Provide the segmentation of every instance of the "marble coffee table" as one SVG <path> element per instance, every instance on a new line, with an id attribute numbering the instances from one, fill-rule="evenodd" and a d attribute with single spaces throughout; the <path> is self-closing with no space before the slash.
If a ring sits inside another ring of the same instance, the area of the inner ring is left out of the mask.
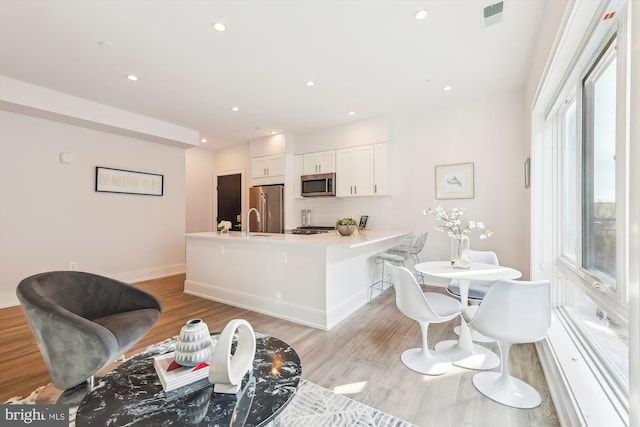
<path id="1" fill-rule="evenodd" d="M 79 405 L 75 420 L 77 427 L 88 426 L 217 426 L 263 426 L 273 420 L 291 401 L 301 379 L 301 362 L 296 352 L 285 342 L 267 335 L 256 333 L 256 354 L 253 365 L 253 371 L 244 376 L 241 392 L 236 395 L 216 394 L 206 378 L 183 388 L 165 393 L 153 365 L 153 357 L 175 350 L 176 341 L 157 346 L 130 359 L 100 379 L 97 387 L 88 393 Z"/>

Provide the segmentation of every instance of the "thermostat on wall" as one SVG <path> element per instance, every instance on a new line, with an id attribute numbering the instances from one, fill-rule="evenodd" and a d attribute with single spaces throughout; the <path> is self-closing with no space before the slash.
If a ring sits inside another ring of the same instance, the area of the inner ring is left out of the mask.
<path id="1" fill-rule="evenodd" d="M 65 152 L 61 152 L 59 158 L 60 156 L 60 162 L 63 163 L 68 164 L 72 163 L 73 159 L 73 155 L 71 153 Z"/>

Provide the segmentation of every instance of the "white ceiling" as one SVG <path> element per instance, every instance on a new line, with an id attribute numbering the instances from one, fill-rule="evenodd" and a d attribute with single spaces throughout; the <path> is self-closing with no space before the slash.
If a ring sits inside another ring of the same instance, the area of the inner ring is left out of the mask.
<path id="1" fill-rule="evenodd" d="M 475 97 L 525 86 L 545 2 L 538 0 L 504 0 L 503 22 L 483 28 L 482 9 L 498 0 L 376 0 L 257 0 L 201 1 L 179 0 L 0 0 L 0 74 L 5 76 L 198 130 L 213 149 L 278 132 L 305 133 L 385 114 L 404 108 L 437 105 L 451 98 Z M 413 18 L 414 11 L 428 8 L 429 16 L 421 22 Z M 227 32 L 215 32 L 210 25 L 216 20 L 227 25 Z M 125 76 L 132 72 L 140 78 L 137 82 L 128 81 Z M 307 80 L 314 80 L 315 87 L 306 87 Z M 442 89 L 447 85 L 454 87 L 449 92 Z"/>

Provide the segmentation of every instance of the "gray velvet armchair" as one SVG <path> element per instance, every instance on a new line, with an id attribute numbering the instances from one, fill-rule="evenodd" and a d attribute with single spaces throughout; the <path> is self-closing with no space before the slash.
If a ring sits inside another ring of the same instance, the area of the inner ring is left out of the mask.
<path id="1" fill-rule="evenodd" d="M 62 390 L 81 384 L 136 344 L 159 319 L 162 309 L 160 302 L 151 294 L 119 281 L 90 273 L 74 271 L 54 271 L 37 274 L 26 278 L 19 283 L 16 292 L 55 386 Z"/>

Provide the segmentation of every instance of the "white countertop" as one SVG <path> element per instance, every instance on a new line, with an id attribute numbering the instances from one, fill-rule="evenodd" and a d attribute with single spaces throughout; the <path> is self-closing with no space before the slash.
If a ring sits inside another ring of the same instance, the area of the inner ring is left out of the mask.
<path id="1" fill-rule="evenodd" d="M 348 248 L 354 248 L 363 246 L 398 237 L 402 237 L 410 234 L 405 231 L 368 231 L 356 232 L 350 236 L 342 236 L 333 231 L 332 232 L 309 235 L 266 233 L 262 233 L 252 232 L 248 238 L 243 231 L 225 233 L 211 232 L 189 233 L 184 235 L 189 239 L 201 239 L 241 241 L 263 244 L 286 244 L 339 247 Z"/>

